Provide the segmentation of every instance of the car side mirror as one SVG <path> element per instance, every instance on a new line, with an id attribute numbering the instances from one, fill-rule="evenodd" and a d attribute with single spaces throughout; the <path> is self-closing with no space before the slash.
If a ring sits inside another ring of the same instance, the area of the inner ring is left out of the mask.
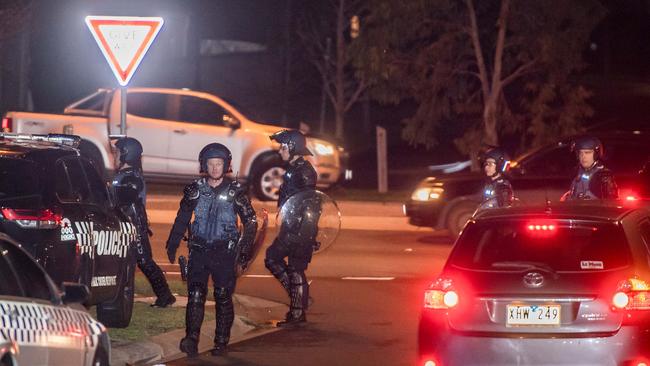
<path id="1" fill-rule="evenodd" d="M 62 287 L 63 294 L 62 295 L 62 300 L 64 304 L 77 303 L 84 303 L 88 300 L 89 296 L 89 291 L 86 285 L 78 283 L 67 282 L 63 282 Z"/>
<path id="2" fill-rule="evenodd" d="M 241 126 L 241 122 L 235 118 L 227 114 L 224 114 L 223 117 L 224 124 L 234 130 L 240 128 Z"/>

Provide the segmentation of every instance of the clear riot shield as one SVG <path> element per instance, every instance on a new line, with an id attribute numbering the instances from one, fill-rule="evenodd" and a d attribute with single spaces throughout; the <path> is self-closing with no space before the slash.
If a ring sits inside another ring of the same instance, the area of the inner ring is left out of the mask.
<path id="1" fill-rule="evenodd" d="M 279 234 L 297 235 L 306 240 L 313 241 L 315 254 L 323 251 L 334 243 L 340 231 L 341 225 L 341 214 L 336 202 L 323 192 L 310 190 L 297 193 L 290 197 L 281 208 L 276 219 L 276 223 L 279 230 Z"/>
<path id="2" fill-rule="evenodd" d="M 262 209 L 257 215 L 258 228 L 255 239 L 252 245 L 251 252 L 251 256 L 249 260 L 245 263 L 240 263 L 238 259 L 240 253 L 241 245 L 237 246 L 238 253 L 237 254 L 237 259 L 235 263 L 235 270 L 238 277 L 245 273 L 248 269 L 257 256 L 261 249 L 265 239 L 268 226 L 268 213 L 266 209 Z"/>

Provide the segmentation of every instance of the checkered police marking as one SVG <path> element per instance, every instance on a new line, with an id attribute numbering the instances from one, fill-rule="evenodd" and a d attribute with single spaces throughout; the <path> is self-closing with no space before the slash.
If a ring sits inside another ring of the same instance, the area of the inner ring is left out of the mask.
<path id="1" fill-rule="evenodd" d="M 98 345 L 99 337 L 105 330 L 104 326 L 90 317 L 87 313 L 67 308 L 41 304 L 0 300 L 0 339 L 12 340 L 19 345 L 40 346 L 46 346 L 56 343 L 57 347 L 79 348 L 88 346 L 94 349 Z"/>
<path id="2" fill-rule="evenodd" d="M 73 223 L 76 230 L 75 236 L 79 245 L 81 254 L 87 254 L 93 259 L 95 255 L 104 256 L 117 256 L 124 259 L 127 255 L 130 244 L 135 240 L 137 233 L 135 226 L 128 222 L 120 222 L 120 231 L 110 230 L 94 230 L 94 222 L 79 221 Z"/>

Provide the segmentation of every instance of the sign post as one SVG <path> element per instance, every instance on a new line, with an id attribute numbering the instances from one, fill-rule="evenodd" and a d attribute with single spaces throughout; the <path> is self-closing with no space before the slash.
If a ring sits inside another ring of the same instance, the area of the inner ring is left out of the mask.
<path id="1" fill-rule="evenodd" d="M 159 17 L 99 16 L 86 16 L 85 22 L 119 83 L 122 87 L 120 91 L 121 110 L 120 133 L 126 136 L 126 97 L 128 84 L 143 58 L 163 25 L 163 19 Z"/>
<path id="2" fill-rule="evenodd" d="M 386 193 L 388 190 L 387 157 L 387 140 L 386 129 L 382 127 L 376 126 L 377 157 L 378 188 L 378 193 Z"/>

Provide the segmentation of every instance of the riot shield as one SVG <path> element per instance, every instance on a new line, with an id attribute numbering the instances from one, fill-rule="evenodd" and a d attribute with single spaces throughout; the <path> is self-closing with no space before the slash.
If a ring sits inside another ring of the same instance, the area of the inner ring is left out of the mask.
<path id="1" fill-rule="evenodd" d="M 245 273 L 248 269 L 257 256 L 261 249 L 265 239 L 268 226 L 268 213 L 266 209 L 262 209 L 261 212 L 257 216 L 258 228 L 255 239 L 252 245 L 251 252 L 251 256 L 249 260 L 245 263 L 240 263 L 239 258 L 241 247 L 241 245 L 237 245 L 237 259 L 235 263 L 235 270 L 238 277 Z"/>
<path id="2" fill-rule="evenodd" d="M 298 235 L 306 240 L 313 241 L 314 249 L 314 254 L 320 253 L 334 243 L 340 231 L 341 225 L 341 214 L 336 202 L 323 192 L 309 190 L 293 194 L 283 205 L 280 210 L 276 219 L 276 224 L 279 229 L 279 235 Z"/>

